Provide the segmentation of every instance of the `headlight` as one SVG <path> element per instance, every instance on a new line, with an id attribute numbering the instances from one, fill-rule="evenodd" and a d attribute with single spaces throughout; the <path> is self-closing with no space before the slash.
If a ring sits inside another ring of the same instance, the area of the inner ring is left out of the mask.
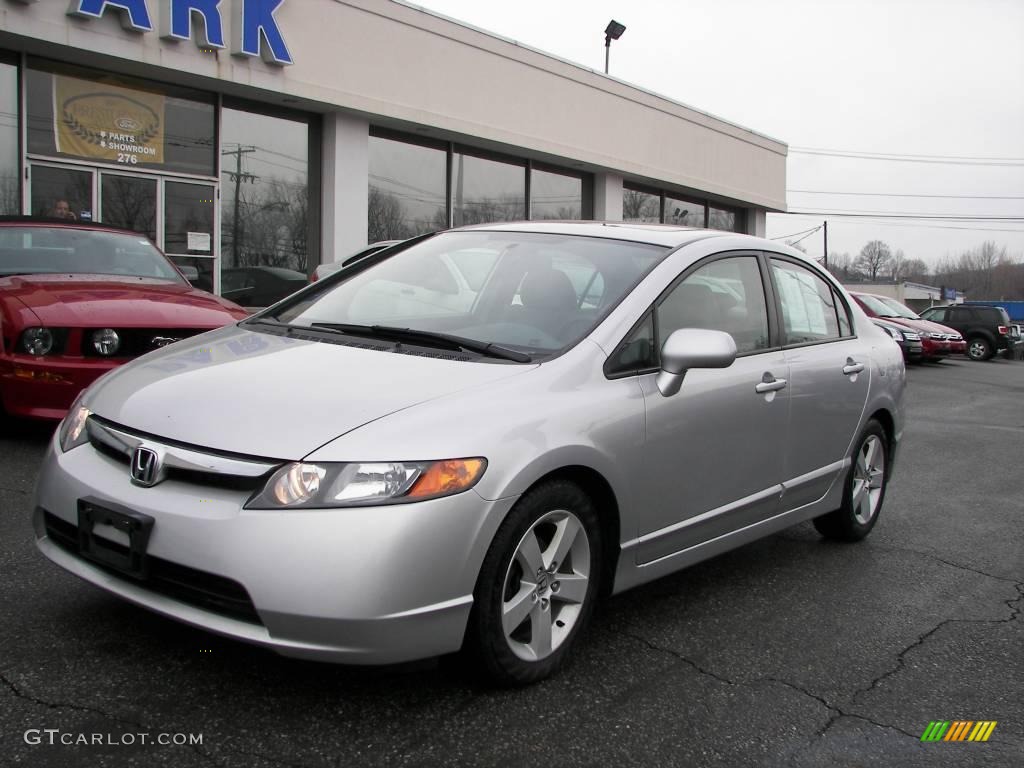
<path id="1" fill-rule="evenodd" d="M 54 337 L 52 333 L 49 329 L 41 327 L 33 327 L 25 330 L 22 335 L 21 341 L 23 349 L 28 353 L 34 356 L 42 356 L 47 354 L 52 350 L 54 342 Z"/>
<path id="2" fill-rule="evenodd" d="M 919 333 L 908 332 L 904 332 L 903 335 L 906 341 L 920 341 L 921 339 Z"/>
<path id="3" fill-rule="evenodd" d="M 87 421 L 91 414 L 90 410 L 80 405 L 81 396 L 80 394 L 59 426 L 59 443 L 62 451 L 66 452 L 88 441 L 88 437 L 86 429 Z"/>
<path id="4" fill-rule="evenodd" d="M 285 465 L 273 473 L 264 487 L 244 505 L 250 509 L 310 508 L 342 507 L 402 503 L 437 498 L 468 490 L 480 479 L 487 465 L 484 458 L 470 458 L 424 462 L 378 462 L 356 463 L 293 463 Z"/>
<path id="5" fill-rule="evenodd" d="M 92 335 L 92 340 L 95 350 L 101 355 L 106 356 L 110 356 L 116 353 L 120 346 L 120 338 L 118 334 L 114 329 L 108 328 L 94 331 Z"/>
<path id="6" fill-rule="evenodd" d="M 894 340 L 899 341 L 903 341 L 903 334 L 898 330 L 894 328 L 886 326 L 883 326 L 883 328 Z"/>

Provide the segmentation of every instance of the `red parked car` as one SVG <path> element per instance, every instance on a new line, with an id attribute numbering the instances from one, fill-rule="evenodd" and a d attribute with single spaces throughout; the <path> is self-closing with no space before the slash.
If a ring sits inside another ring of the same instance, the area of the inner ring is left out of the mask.
<path id="1" fill-rule="evenodd" d="M 893 298 L 873 294 L 850 292 L 853 297 L 869 317 L 886 319 L 891 322 L 908 328 L 920 334 L 923 348 L 922 358 L 935 360 L 943 358 L 951 354 L 966 354 L 966 343 L 961 334 L 954 329 L 922 318 L 910 309 Z"/>
<path id="2" fill-rule="evenodd" d="M 108 370 L 158 347 L 243 319 L 248 314 L 238 305 L 192 287 L 175 265 L 143 235 L 98 224 L 0 216 L 0 414 L 46 419 L 61 419 L 80 391 Z"/>

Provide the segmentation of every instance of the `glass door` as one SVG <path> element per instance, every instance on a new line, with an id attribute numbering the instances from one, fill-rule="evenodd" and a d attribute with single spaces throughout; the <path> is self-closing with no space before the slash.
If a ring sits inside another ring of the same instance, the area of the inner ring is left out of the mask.
<path id="1" fill-rule="evenodd" d="M 152 242 L 158 243 L 157 204 L 158 182 L 157 178 L 102 172 L 100 182 L 101 222 L 146 234 Z"/>
<path id="2" fill-rule="evenodd" d="M 196 267 L 200 278 L 192 283 L 199 289 L 214 292 L 215 256 L 215 242 L 216 188 L 213 184 L 175 181 L 164 179 L 164 250 L 178 265 Z"/>
<path id="3" fill-rule="evenodd" d="M 33 163 L 29 171 L 30 199 L 30 215 L 63 218 L 82 221 L 92 221 L 94 217 L 94 171 L 87 169 L 82 169 Z"/>

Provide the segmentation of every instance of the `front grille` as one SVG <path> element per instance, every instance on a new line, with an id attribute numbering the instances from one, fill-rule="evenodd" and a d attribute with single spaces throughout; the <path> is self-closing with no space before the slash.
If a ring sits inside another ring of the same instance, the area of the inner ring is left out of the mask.
<path id="1" fill-rule="evenodd" d="M 270 473 L 280 462 L 217 452 L 197 446 L 189 445 L 151 436 L 144 433 L 136 433 L 92 414 L 88 420 L 99 428 L 109 427 L 133 436 L 141 442 L 159 443 L 172 451 L 175 446 L 212 458 L 228 455 L 262 464 L 268 462 L 265 466 L 255 470 L 261 474 L 235 474 L 174 466 L 172 461 L 164 461 L 163 476 L 165 480 L 174 480 L 195 485 L 238 491 L 253 492 L 264 485 Z M 95 450 L 125 466 L 127 474 L 130 465 L 131 449 L 122 444 L 116 447 L 103 439 L 98 430 L 91 427 L 87 431 L 89 442 Z"/>
<path id="2" fill-rule="evenodd" d="M 210 329 L 180 328 L 165 329 L 147 328 L 114 328 L 121 340 L 120 346 L 115 354 L 110 357 L 117 358 L 133 358 L 170 344 L 205 332 Z M 88 328 L 82 330 L 81 354 L 86 357 L 105 357 L 98 353 L 94 346 L 92 338 L 94 332 L 103 329 L 97 328 Z"/>
<path id="3" fill-rule="evenodd" d="M 244 586 L 227 578 L 147 555 L 150 576 L 144 581 L 131 580 L 132 584 L 140 585 L 148 590 L 219 615 L 253 624 L 263 625 Z M 70 554 L 78 556 L 78 527 L 44 510 L 44 521 L 47 534 L 53 543 Z M 86 562 L 115 576 L 124 576 L 116 570 L 92 561 Z M 115 551 L 127 552 L 126 547 L 110 541 L 108 546 Z"/>

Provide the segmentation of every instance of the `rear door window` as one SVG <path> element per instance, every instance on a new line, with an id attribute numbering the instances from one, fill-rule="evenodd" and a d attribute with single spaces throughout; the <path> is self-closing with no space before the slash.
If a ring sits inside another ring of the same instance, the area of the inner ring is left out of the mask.
<path id="1" fill-rule="evenodd" d="M 828 283 L 809 269 L 794 263 L 773 258 L 771 262 L 773 279 L 778 294 L 782 312 L 784 343 L 789 345 L 836 340 L 841 337 L 836 295 Z"/>

